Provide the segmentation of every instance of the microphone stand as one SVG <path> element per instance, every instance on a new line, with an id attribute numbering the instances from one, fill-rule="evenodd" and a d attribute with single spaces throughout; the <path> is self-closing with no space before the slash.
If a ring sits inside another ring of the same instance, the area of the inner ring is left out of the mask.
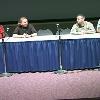
<path id="1" fill-rule="evenodd" d="M 3 53 L 3 57 L 4 69 L 4 74 L 3 72 L 0 76 L 2 77 L 6 76 L 7 77 L 14 75 L 11 73 L 7 73 L 7 68 L 6 55 L 6 47 L 5 42 L 3 37 L 4 37 L 2 33 L 2 43 Z"/>
<path id="2" fill-rule="evenodd" d="M 60 68 L 59 70 L 54 72 L 55 74 L 59 73 L 57 74 L 66 74 L 68 72 L 65 70 L 63 70 L 63 67 L 61 63 L 61 38 L 60 34 L 61 30 L 59 26 L 59 24 L 56 24 L 59 35 L 59 43 L 58 50 L 59 56 Z"/>

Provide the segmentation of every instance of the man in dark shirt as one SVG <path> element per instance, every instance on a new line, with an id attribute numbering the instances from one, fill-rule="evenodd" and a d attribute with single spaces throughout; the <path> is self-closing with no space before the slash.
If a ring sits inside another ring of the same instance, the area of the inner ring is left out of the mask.
<path id="1" fill-rule="evenodd" d="M 32 25 L 28 23 L 28 19 L 25 17 L 21 17 L 18 23 L 18 25 L 15 29 L 13 33 L 13 37 L 32 37 L 37 35 L 37 33 L 33 25 Z"/>

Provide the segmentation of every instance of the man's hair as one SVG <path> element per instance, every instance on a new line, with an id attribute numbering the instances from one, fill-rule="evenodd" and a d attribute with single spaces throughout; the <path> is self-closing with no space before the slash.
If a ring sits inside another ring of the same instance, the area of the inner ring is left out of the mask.
<path id="1" fill-rule="evenodd" d="M 80 16 L 84 18 L 86 17 L 82 14 L 78 14 L 76 17 Z"/>
<path id="2" fill-rule="evenodd" d="M 21 17 L 18 22 L 19 27 L 20 26 L 23 19 L 25 19 L 29 20 L 25 17 Z"/>

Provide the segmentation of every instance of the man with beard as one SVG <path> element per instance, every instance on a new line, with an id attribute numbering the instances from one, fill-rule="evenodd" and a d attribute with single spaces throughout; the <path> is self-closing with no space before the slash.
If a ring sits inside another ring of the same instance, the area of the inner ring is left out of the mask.
<path id="1" fill-rule="evenodd" d="M 85 21 L 85 16 L 81 14 L 77 15 L 76 19 L 77 17 L 77 23 L 73 25 L 73 26 L 70 33 L 73 34 L 88 34 L 95 33 L 95 30 L 93 24 L 91 22 Z"/>

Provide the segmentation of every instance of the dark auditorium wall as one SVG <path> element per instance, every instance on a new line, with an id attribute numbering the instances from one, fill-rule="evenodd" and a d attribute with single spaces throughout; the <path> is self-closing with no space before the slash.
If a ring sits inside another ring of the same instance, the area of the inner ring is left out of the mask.
<path id="1" fill-rule="evenodd" d="M 68 19 L 75 18 L 76 15 L 80 13 L 84 14 L 85 15 L 87 16 L 85 17 L 92 18 L 96 18 L 94 17 L 98 18 L 100 14 L 99 15 L 100 11 L 100 0 L 0 0 L 0 22 L 17 21 L 20 16 L 26 16 L 30 19 L 28 20 L 47 20 L 52 19 L 50 20 L 55 19 Z"/>

